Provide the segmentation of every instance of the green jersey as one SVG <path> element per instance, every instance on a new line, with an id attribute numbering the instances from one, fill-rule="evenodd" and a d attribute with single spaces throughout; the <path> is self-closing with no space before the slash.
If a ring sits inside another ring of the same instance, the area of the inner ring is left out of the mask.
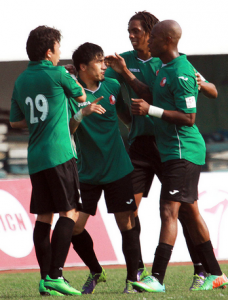
<path id="1" fill-rule="evenodd" d="M 25 119 L 29 130 L 28 163 L 29 173 L 32 174 L 64 163 L 75 156 L 75 152 L 71 142 L 69 128 L 68 103 L 68 98 L 82 96 L 82 90 L 71 77 L 64 67 L 59 67 L 53 66 L 52 62 L 45 60 L 34 62 L 29 62 L 28 67 L 18 78 L 15 83 L 14 89 L 11 102 L 10 121 L 17 122 Z"/>
<path id="2" fill-rule="evenodd" d="M 185 55 L 181 55 L 167 64 L 162 66 L 153 85 L 153 97 L 154 105 L 165 110 L 175 110 L 187 113 L 196 113 L 196 105 L 198 93 L 198 86 L 196 81 L 194 68 L 187 59 Z M 159 118 L 154 118 L 155 128 L 155 135 L 158 148 L 162 162 L 174 159 L 185 159 L 198 165 L 203 165 L 205 162 L 205 156 L 206 152 L 205 143 L 195 123 L 192 127 L 186 126 L 180 126 L 169 123 Z"/>
<path id="3" fill-rule="evenodd" d="M 120 54 L 125 60 L 128 69 L 135 75 L 137 79 L 146 84 L 151 86 L 156 78 L 156 73 L 159 69 L 162 63 L 159 58 L 151 58 L 145 61 L 142 60 L 137 57 L 137 51 L 129 51 L 124 53 Z M 153 119 L 149 116 L 142 116 L 132 115 L 132 123 L 131 128 L 128 139 L 129 144 L 131 144 L 137 136 L 146 135 L 154 135 L 154 126 Z M 108 68 L 105 73 L 105 76 L 108 77 L 117 79 L 120 83 L 124 83 L 127 89 L 129 98 L 139 98 L 139 97 L 130 86 L 129 84 L 125 82 L 124 78 L 119 74 L 115 72 L 112 68 Z"/>
<path id="4" fill-rule="evenodd" d="M 109 183 L 117 180 L 123 177 L 133 171 L 133 168 L 121 137 L 118 125 L 118 119 L 116 109 L 116 103 L 121 100 L 120 97 L 120 84 L 115 80 L 107 78 L 104 81 L 100 82 L 96 91 L 91 91 L 85 88 L 87 98 L 86 102 L 77 104 L 71 103 L 71 110 L 75 113 L 85 106 L 90 104 L 96 99 L 102 96 L 105 97 L 98 102 L 106 111 L 103 115 L 93 113 L 82 120 L 74 135 L 77 150 L 78 158 L 77 162 L 80 182 L 97 185 Z M 79 79 L 80 83 L 85 87 L 85 84 Z"/>

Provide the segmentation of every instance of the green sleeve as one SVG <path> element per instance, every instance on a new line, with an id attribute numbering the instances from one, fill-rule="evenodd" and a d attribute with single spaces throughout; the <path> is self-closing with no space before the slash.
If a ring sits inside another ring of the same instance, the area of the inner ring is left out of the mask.
<path id="1" fill-rule="evenodd" d="M 186 113 L 196 113 L 196 105 L 198 93 L 198 90 L 195 78 L 191 77 L 193 76 L 188 76 L 184 74 L 185 75 L 179 75 L 174 78 L 169 86 L 169 88 L 174 97 L 175 105 L 177 109 L 178 110 L 183 111 Z"/>

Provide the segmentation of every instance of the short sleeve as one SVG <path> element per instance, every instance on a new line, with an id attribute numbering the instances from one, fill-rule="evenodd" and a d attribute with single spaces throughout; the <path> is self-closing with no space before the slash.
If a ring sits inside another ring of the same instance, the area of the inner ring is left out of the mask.
<path id="1" fill-rule="evenodd" d="M 61 83 L 65 93 L 69 99 L 69 97 L 71 97 L 75 98 L 83 95 L 82 89 L 71 76 L 69 72 L 63 67 L 61 67 Z"/>
<path id="2" fill-rule="evenodd" d="M 187 75 L 183 74 L 185 75 L 179 75 L 174 78 L 169 87 L 170 90 L 174 97 L 175 105 L 176 106 L 178 110 L 184 111 L 186 113 L 196 113 L 196 104 L 197 100 L 198 90 L 196 87 L 196 79 L 190 75 L 191 76 Z"/>
<path id="3" fill-rule="evenodd" d="M 23 120 L 25 117 L 23 113 L 20 108 L 16 99 L 17 99 L 17 94 L 16 87 L 14 87 L 14 89 L 11 101 L 10 116 L 10 122 L 17 122 Z"/>

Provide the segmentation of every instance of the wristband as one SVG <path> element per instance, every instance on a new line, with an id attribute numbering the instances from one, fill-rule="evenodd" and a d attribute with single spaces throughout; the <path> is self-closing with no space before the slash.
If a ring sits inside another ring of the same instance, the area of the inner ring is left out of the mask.
<path id="1" fill-rule="evenodd" d="M 83 117 L 81 109 L 72 117 L 76 120 L 74 121 L 81 122 L 84 116 Z"/>
<path id="2" fill-rule="evenodd" d="M 149 115 L 159 118 L 161 118 L 164 111 L 164 109 L 151 105 L 150 105 L 149 109 L 148 114 Z"/>
<path id="3" fill-rule="evenodd" d="M 75 75 L 74 74 L 70 74 L 72 78 L 76 81 L 78 81 Z"/>

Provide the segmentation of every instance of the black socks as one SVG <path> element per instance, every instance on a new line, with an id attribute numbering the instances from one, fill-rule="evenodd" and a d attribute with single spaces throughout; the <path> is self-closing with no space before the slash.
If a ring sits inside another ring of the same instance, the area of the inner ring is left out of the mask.
<path id="1" fill-rule="evenodd" d="M 163 243 L 159 243 L 159 244 L 156 249 L 155 254 L 155 256 L 152 268 L 152 276 L 153 276 L 158 279 L 161 284 L 163 284 L 163 282 L 165 275 L 166 270 L 172 253 L 173 247 L 173 246 Z"/>
<path id="2" fill-rule="evenodd" d="M 89 267 L 91 273 L 92 272 L 96 273 L 100 273 L 102 272 L 102 268 L 99 263 L 95 254 L 93 247 L 93 242 L 91 237 L 85 228 L 82 233 L 77 235 L 72 236 L 71 243 L 72 241 L 73 247 L 74 249 L 85 264 Z"/>

